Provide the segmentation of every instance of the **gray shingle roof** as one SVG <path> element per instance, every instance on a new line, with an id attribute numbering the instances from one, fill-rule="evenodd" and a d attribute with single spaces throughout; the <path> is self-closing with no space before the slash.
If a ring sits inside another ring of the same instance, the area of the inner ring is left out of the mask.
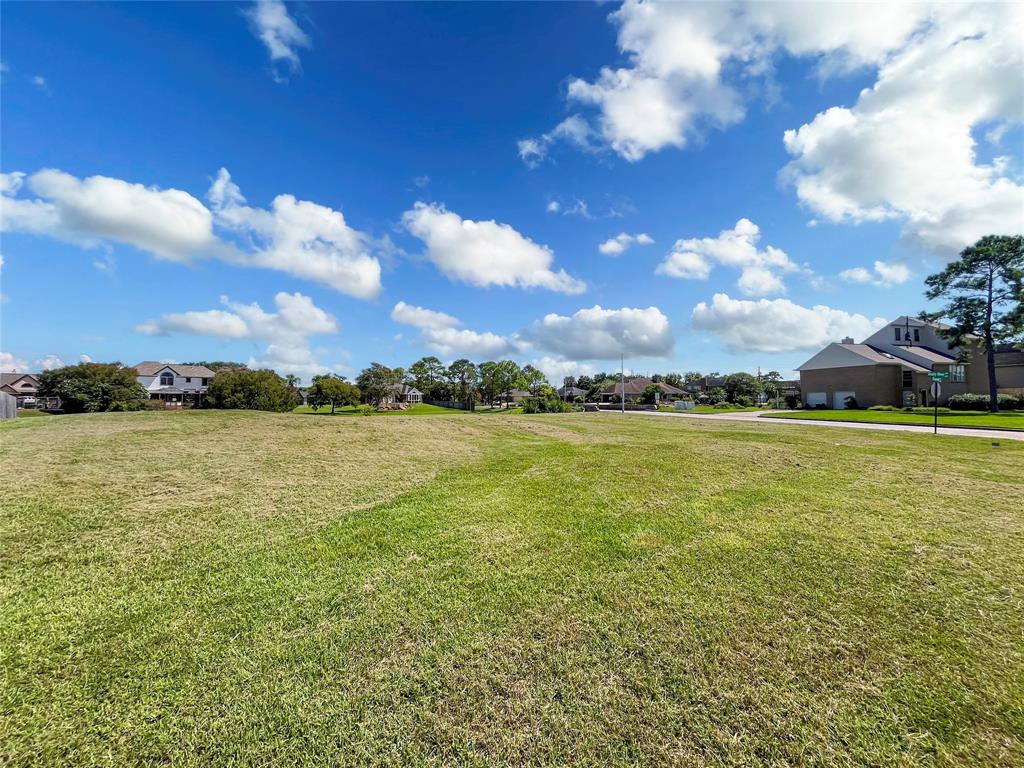
<path id="1" fill-rule="evenodd" d="M 180 376 L 186 377 L 211 378 L 215 376 L 215 372 L 205 366 L 191 365 L 185 365 L 174 363 L 166 363 L 154 361 L 144 361 L 135 366 L 135 369 L 140 376 L 154 376 L 165 368 L 168 368 Z"/>

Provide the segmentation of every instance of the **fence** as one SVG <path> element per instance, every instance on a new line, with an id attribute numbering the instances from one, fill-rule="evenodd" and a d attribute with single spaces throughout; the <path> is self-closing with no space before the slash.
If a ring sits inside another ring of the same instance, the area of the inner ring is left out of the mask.
<path id="1" fill-rule="evenodd" d="M 463 401 L 441 400 L 424 399 L 423 403 L 433 405 L 440 407 L 461 410 L 474 410 L 472 401 Z"/>
<path id="2" fill-rule="evenodd" d="M 0 393 L 0 419 L 12 419 L 17 417 L 17 399 L 12 395 L 5 393 Z"/>

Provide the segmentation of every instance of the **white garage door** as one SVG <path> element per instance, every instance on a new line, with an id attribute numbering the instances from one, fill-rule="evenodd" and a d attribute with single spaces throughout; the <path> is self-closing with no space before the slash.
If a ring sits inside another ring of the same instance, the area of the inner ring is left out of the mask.
<path id="1" fill-rule="evenodd" d="M 855 398 L 855 392 L 851 391 L 842 391 L 834 393 L 834 409 L 846 409 L 846 398 L 849 397 Z"/>
<path id="2" fill-rule="evenodd" d="M 809 392 L 807 398 L 807 403 L 812 407 L 820 405 L 827 405 L 827 392 Z"/>

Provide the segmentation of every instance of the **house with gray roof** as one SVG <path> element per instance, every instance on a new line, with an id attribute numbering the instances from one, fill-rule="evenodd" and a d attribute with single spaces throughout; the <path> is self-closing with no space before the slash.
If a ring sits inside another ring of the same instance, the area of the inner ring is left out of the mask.
<path id="1" fill-rule="evenodd" d="M 214 371 L 202 365 L 188 365 L 150 361 L 145 361 L 135 366 L 138 381 L 149 393 L 151 399 L 163 401 L 164 405 L 175 406 L 198 405 L 215 375 Z"/>
<path id="2" fill-rule="evenodd" d="M 805 406 L 844 409 L 850 397 L 862 408 L 877 405 L 932 405 L 930 372 L 948 373 L 948 378 L 942 382 L 938 405 L 945 405 L 951 395 L 962 393 L 987 393 L 988 389 L 985 354 L 978 339 L 972 337 L 962 348 L 954 347 L 939 334 L 948 326 L 902 315 L 858 344 L 851 338 L 830 344 L 797 368 L 800 374 L 800 388 Z M 998 388 L 1024 387 L 1024 360 L 1016 361 L 1011 351 L 996 352 Z"/>

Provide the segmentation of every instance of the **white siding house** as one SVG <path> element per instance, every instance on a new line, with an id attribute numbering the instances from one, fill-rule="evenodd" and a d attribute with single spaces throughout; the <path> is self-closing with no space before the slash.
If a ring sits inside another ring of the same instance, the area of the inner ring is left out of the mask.
<path id="1" fill-rule="evenodd" d="M 170 405 L 181 405 L 198 403 L 216 373 L 205 366 L 173 364 L 150 361 L 146 361 L 136 365 L 137 380 L 150 394 L 150 399 L 159 399 Z"/>

